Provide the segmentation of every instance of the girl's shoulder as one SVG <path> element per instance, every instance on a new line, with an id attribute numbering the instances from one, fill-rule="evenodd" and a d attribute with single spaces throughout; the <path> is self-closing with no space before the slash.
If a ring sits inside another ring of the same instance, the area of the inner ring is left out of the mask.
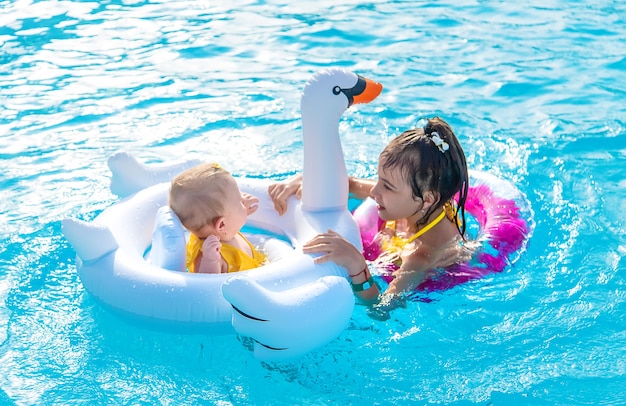
<path id="1" fill-rule="evenodd" d="M 402 264 L 405 269 L 428 269 L 437 251 L 437 247 L 432 246 L 419 239 L 418 238 L 405 246 L 401 254 Z"/>

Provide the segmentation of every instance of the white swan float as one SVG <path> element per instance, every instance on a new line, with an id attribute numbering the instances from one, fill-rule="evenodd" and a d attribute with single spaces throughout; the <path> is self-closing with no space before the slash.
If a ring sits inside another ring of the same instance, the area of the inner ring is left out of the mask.
<path id="1" fill-rule="evenodd" d="M 123 199 L 105 210 L 90 223 L 71 218 L 63 220 L 63 232 L 77 253 L 78 274 L 86 290 L 108 307 L 142 321 L 196 331 L 221 331 L 225 328 L 255 339 L 254 355 L 261 360 L 286 359 L 299 356 L 331 341 L 344 330 L 352 314 L 355 302 L 345 269 L 333 263 L 314 264 L 312 257 L 301 252 L 300 246 L 319 233 L 333 228 L 357 247 L 362 247 L 359 228 L 347 208 L 348 182 L 343 153 L 338 132 L 339 118 L 351 104 L 371 102 L 383 90 L 381 85 L 343 69 L 330 69 L 315 74 L 305 85 L 301 99 L 301 107 L 304 154 L 302 200 L 292 199 L 285 215 L 278 216 L 267 193 L 269 180 L 238 178 L 240 190 L 260 197 L 259 208 L 248 220 L 248 225 L 287 237 L 293 247 L 289 248 L 272 239 L 265 248 L 273 262 L 263 267 L 234 274 L 205 275 L 180 272 L 181 245 L 184 241 L 184 233 L 176 218 L 168 215 L 166 208 L 170 179 L 179 172 L 198 163 L 194 162 L 148 168 L 124 153 L 114 155 L 108 162 L 113 174 L 111 189 Z M 152 260 L 146 254 L 154 242 Z M 159 219 L 154 237 L 155 219 Z"/>

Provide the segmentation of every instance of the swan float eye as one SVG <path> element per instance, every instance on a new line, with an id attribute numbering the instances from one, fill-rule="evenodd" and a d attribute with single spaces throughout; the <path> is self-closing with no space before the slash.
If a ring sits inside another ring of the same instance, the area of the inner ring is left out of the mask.
<path id="1" fill-rule="evenodd" d="M 335 86 L 332 91 L 333 91 L 334 96 L 335 95 L 339 95 L 340 94 L 342 90 L 339 86 Z"/>

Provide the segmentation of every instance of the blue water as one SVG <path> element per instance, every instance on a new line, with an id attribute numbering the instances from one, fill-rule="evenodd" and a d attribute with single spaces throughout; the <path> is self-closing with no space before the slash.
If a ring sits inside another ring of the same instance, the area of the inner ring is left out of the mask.
<path id="1" fill-rule="evenodd" d="M 626 403 L 626 203 L 626 5 L 618 0 L 501 2 L 463 0 L 432 2 L 323 0 L 314 2 L 262 1 L 58 1 L 0 0 L 0 389 L 0 404 L 371 404 L 614 405 Z M 233 335 L 205 336 L 153 331 L 127 323 L 106 311 L 85 292 L 76 274 L 75 254 L 61 233 L 60 220 L 69 216 L 90 220 L 116 200 L 109 190 L 108 156 L 123 149 L 153 164 L 195 158 L 219 161 L 235 174 L 281 179 L 299 170 L 301 163 L 299 93 L 311 73 L 328 66 L 343 66 L 383 83 L 385 90 L 375 102 L 349 110 L 343 117 L 340 129 L 350 174 L 374 177 L 376 156 L 388 140 L 426 116 L 440 115 L 456 129 L 471 166 L 513 181 L 527 196 L 535 213 L 536 231 L 518 262 L 504 272 L 432 296 L 434 301 L 410 303 L 385 322 L 374 321 L 358 306 L 348 329 L 328 345 L 290 363 L 268 364 L 255 360 L 246 341 Z"/>

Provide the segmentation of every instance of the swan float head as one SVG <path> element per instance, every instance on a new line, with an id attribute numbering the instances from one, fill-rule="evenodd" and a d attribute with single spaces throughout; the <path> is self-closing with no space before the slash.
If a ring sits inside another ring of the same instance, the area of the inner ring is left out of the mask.
<path id="1" fill-rule="evenodd" d="M 301 111 L 304 152 L 302 205 L 305 211 L 319 211 L 340 209 L 345 207 L 348 197 L 348 179 L 338 130 L 340 117 L 352 104 L 368 103 L 375 99 L 382 91 L 381 84 L 344 69 L 333 68 L 318 72 L 309 79 L 303 90 L 301 100 Z"/>
<path id="2" fill-rule="evenodd" d="M 355 104 L 364 103 L 368 103 L 375 99 L 382 91 L 383 87 L 380 83 L 373 81 L 348 70 L 339 68 L 330 68 L 316 73 L 308 80 L 303 89 L 301 101 L 302 113 L 317 113 L 326 117 L 333 117 L 333 115 L 338 119 L 347 108 Z M 324 105 L 317 105 L 320 101 L 324 101 Z"/>

